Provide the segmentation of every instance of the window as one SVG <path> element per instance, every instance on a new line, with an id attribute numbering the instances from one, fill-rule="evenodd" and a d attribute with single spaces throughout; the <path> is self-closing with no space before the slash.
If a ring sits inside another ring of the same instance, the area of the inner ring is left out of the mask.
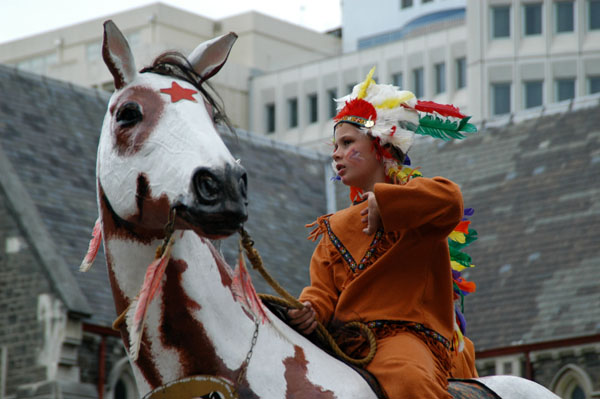
<path id="1" fill-rule="evenodd" d="M 595 30 L 600 29 L 600 0 L 590 0 L 589 3 L 589 29 L 591 30 Z"/>
<path id="2" fill-rule="evenodd" d="M 317 95 L 318 94 L 314 93 L 308 95 L 308 110 L 309 116 L 308 114 L 309 123 L 313 123 L 317 122 L 318 118 L 318 110 L 317 106 L 318 104 L 317 99 Z"/>
<path id="3" fill-rule="evenodd" d="M 139 31 L 132 31 L 134 32 L 130 32 L 125 35 L 129 45 L 132 49 L 139 46 L 141 43 L 141 32 Z"/>
<path id="4" fill-rule="evenodd" d="M 403 73 L 401 72 L 399 72 L 392 75 L 392 84 L 402 89 L 403 85 Z"/>
<path id="5" fill-rule="evenodd" d="M 100 42 L 94 42 L 86 45 L 86 58 L 88 62 L 99 61 L 101 60 L 102 47 Z"/>
<path id="6" fill-rule="evenodd" d="M 574 30 L 574 20 L 573 5 L 573 1 L 560 1 L 555 4 L 556 26 L 556 33 L 573 32 Z"/>
<path id="7" fill-rule="evenodd" d="M 298 125 L 298 102 L 297 98 L 291 98 L 287 100 L 288 108 L 288 127 L 291 128 L 296 128 Z"/>
<path id="8" fill-rule="evenodd" d="M 600 76 L 592 76 L 588 77 L 588 94 L 592 94 L 600 92 Z"/>
<path id="9" fill-rule="evenodd" d="M 107 384 L 108 392 L 107 397 L 115 399 L 131 399 L 140 397 L 132 371 L 127 358 L 125 358 L 118 361 L 111 370 L 107 380 Z"/>
<path id="10" fill-rule="evenodd" d="M 528 81 L 524 82 L 524 107 L 529 108 L 541 106 L 543 101 L 543 81 L 540 80 L 536 81 Z"/>
<path id="11" fill-rule="evenodd" d="M 39 74 L 43 74 L 47 71 L 50 66 L 58 64 L 58 57 L 56 52 L 54 52 L 49 54 L 36 57 L 16 63 L 16 67 L 23 70 Z"/>
<path id="12" fill-rule="evenodd" d="M 586 395 L 581 386 L 577 385 L 573 390 L 570 396 L 570 399 L 586 399 Z"/>
<path id="13" fill-rule="evenodd" d="M 274 133 L 275 131 L 275 105 L 272 103 L 270 103 L 265 105 L 266 123 L 267 133 Z"/>
<path id="14" fill-rule="evenodd" d="M 466 57 L 463 57 L 456 59 L 456 89 L 460 89 L 466 87 Z"/>
<path id="15" fill-rule="evenodd" d="M 526 36 L 535 35 L 540 35 L 542 32 L 542 3 L 534 3 L 532 4 L 526 4 L 523 6 L 524 12 L 524 33 Z"/>
<path id="16" fill-rule="evenodd" d="M 569 399 L 583 399 L 593 397 L 592 393 L 593 389 L 592 380 L 586 372 L 573 364 L 568 364 L 561 369 L 557 374 L 557 380 L 555 386 L 553 387 L 553 391 L 562 398 Z"/>
<path id="17" fill-rule="evenodd" d="M 492 86 L 492 115 L 500 115 L 510 113 L 511 106 L 510 95 L 510 83 L 493 83 Z"/>
<path id="18" fill-rule="evenodd" d="M 410 7 L 412 7 L 413 3 L 413 0 L 401 0 L 400 4 L 402 9 Z"/>
<path id="19" fill-rule="evenodd" d="M 442 93 L 446 91 L 446 72 L 445 63 L 439 63 L 434 65 L 435 71 L 435 84 L 436 94 L 438 94 Z"/>
<path id="20" fill-rule="evenodd" d="M 336 116 L 337 112 L 337 103 L 334 101 L 337 97 L 337 89 L 334 88 L 327 91 L 327 99 L 329 106 L 329 115 L 328 113 L 329 118 L 332 118 Z"/>
<path id="21" fill-rule="evenodd" d="M 423 68 L 421 67 L 419 68 L 413 69 L 413 91 L 416 97 L 418 98 L 423 96 L 424 88 L 424 83 L 423 79 L 424 77 Z"/>
<path id="22" fill-rule="evenodd" d="M 114 81 L 112 80 L 104 82 L 100 85 L 101 89 L 108 92 L 114 92 L 115 90 L 115 88 Z"/>
<path id="23" fill-rule="evenodd" d="M 563 79 L 556 79 L 556 101 L 562 101 L 574 98 L 575 96 L 575 78 L 567 78 Z"/>
<path id="24" fill-rule="evenodd" d="M 357 83 L 352 83 L 347 85 L 347 89 L 346 91 L 347 93 L 351 93 L 353 89 L 356 84 Z"/>
<path id="25" fill-rule="evenodd" d="M 122 380 L 118 380 L 115 386 L 114 391 L 114 398 L 117 399 L 127 399 L 128 395 L 127 394 L 127 389 L 123 381 Z"/>
<path id="26" fill-rule="evenodd" d="M 510 36 L 510 6 L 497 6 L 491 8 L 492 15 L 492 19 L 491 23 L 492 27 L 492 38 L 506 38 Z"/>

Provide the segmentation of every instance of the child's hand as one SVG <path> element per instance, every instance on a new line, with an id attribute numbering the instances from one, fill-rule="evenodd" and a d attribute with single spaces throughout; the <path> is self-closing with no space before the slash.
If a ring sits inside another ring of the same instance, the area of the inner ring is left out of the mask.
<path id="1" fill-rule="evenodd" d="M 380 215 L 376 198 L 373 192 L 367 192 L 362 195 L 367 196 L 368 206 L 360 212 L 362 217 L 361 222 L 367 226 L 362 230 L 366 234 L 372 234 L 379 229 L 382 225 L 381 217 Z"/>
<path id="2" fill-rule="evenodd" d="M 317 327 L 316 314 L 310 302 L 306 301 L 302 303 L 306 306 L 302 309 L 291 309 L 287 311 L 287 314 L 290 319 L 290 324 L 297 330 L 304 335 L 308 335 L 314 331 Z"/>

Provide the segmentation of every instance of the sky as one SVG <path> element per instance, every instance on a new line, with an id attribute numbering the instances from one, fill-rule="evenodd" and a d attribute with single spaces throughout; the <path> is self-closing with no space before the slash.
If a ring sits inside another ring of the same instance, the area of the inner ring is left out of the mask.
<path id="1" fill-rule="evenodd" d="M 157 2 L 158 0 L 0 0 L 0 43 L 14 40 L 122 11 Z M 218 19 L 248 11 L 253 10 L 322 32 L 340 26 L 341 20 L 340 0 L 178 0 L 160 0 L 163 3 L 214 19 Z"/>

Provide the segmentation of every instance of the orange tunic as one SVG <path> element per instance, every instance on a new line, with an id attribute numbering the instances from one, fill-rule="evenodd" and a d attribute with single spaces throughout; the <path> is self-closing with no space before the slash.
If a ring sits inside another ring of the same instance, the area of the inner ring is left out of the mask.
<path id="1" fill-rule="evenodd" d="M 451 376 L 454 378 L 465 379 L 478 377 L 478 373 L 475 364 L 475 350 L 473 342 L 465 336 L 464 338 L 465 346 L 463 351 L 458 353 L 453 354 L 452 363 Z"/>
<path id="2" fill-rule="evenodd" d="M 324 233 L 313 254 L 310 267 L 311 285 L 303 290 L 300 299 L 311 302 L 319 320 L 324 324 L 359 320 L 365 322 L 383 320 L 416 322 L 438 333 L 452 343 L 454 323 L 453 292 L 447 237 L 463 217 L 462 197 L 458 186 L 449 180 L 439 177 L 431 179 L 419 177 L 404 185 L 376 184 L 374 190 L 383 224 L 383 231 L 370 235 L 363 234 L 360 211 L 367 206 L 366 202 L 342 210 L 330 216 L 325 216 L 318 219 L 317 233 Z M 389 367 L 380 367 L 372 362 L 368 368 L 378 377 L 390 397 L 396 397 L 389 391 L 396 389 L 386 385 L 372 368 L 382 370 Z M 441 384 L 445 384 L 442 373 L 447 373 L 451 370 L 441 370 L 439 366 L 435 377 Z M 424 352 L 436 357 L 435 353 L 426 351 L 429 345 L 424 342 Z M 447 353 L 444 368 L 449 368 L 449 353 Z M 421 374 L 433 373 L 431 369 Z"/>

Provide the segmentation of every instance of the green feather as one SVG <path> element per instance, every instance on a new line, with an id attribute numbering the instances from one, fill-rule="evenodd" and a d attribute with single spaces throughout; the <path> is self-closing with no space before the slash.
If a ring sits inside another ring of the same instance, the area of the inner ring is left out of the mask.
<path id="1" fill-rule="evenodd" d="M 469 229 L 468 232 L 469 232 L 465 237 L 465 243 L 461 243 L 448 239 L 449 247 L 458 250 L 460 250 L 466 247 L 472 243 L 473 241 L 477 240 L 477 231 L 473 229 Z"/>
<path id="2" fill-rule="evenodd" d="M 469 117 L 462 118 L 460 122 L 452 121 L 448 119 L 442 119 L 431 115 L 427 115 L 419 119 L 420 124 L 415 133 L 422 135 L 426 135 L 447 141 L 451 139 L 461 139 L 465 137 L 461 132 L 468 133 L 473 133 L 477 131 L 476 127 L 472 124 L 468 123 Z"/>
<path id="3" fill-rule="evenodd" d="M 450 247 L 450 254 L 451 260 L 455 261 L 462 265 L 463 266 L 467 267 L 471 267 L 472 261 L 471 257 L 469 255 L 462 252 L 454 248 Z"/>

